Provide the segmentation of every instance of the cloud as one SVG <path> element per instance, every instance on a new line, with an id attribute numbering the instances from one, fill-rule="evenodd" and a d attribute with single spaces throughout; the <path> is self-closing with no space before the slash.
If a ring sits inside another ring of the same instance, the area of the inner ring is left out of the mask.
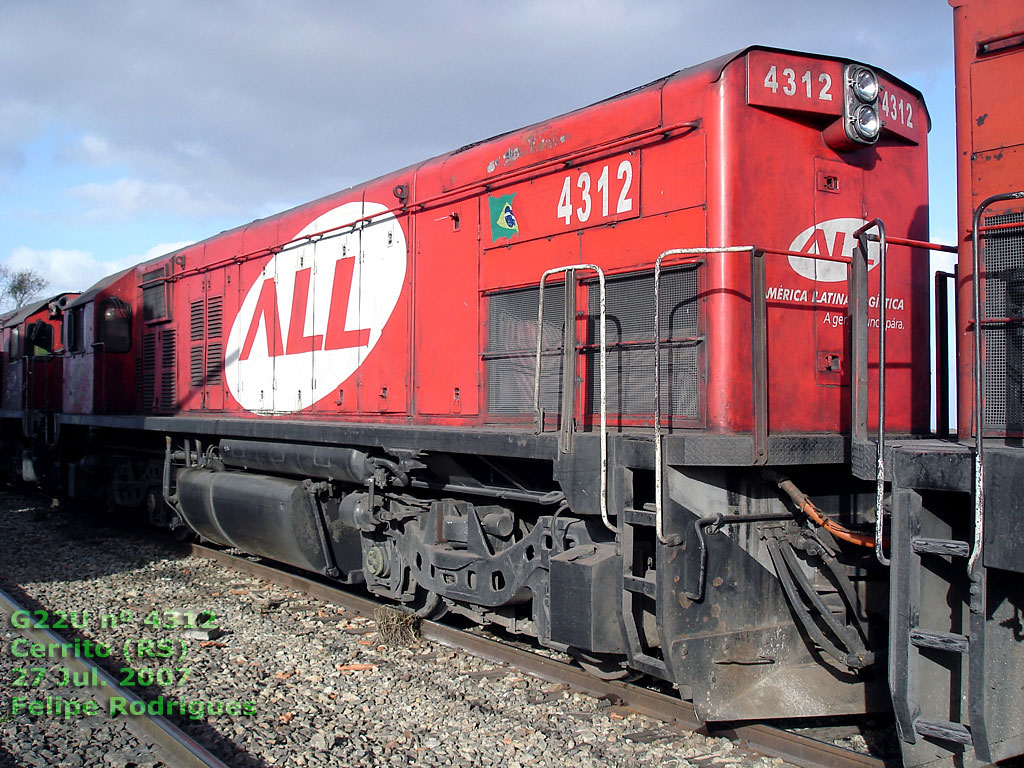
<path id="1" fill-rule="evenodd" d="M 0 70 L 20 73 L 5 86 L 23 121 L 44 118 L 74 125 L 86 134 L 73 148 L 94 163 L 118 159 L 131 163 L 129 176 L 173 184 L 248 208 L 272 199 L 309 199 L 471 142 L 573 109 L 753 42 L 838 53 L 872 61 L 898 74 L 924 70 L 949 54 L 934 38 L 949 35 L 949 9 L 924 0 L 899 3 L 865 0 L 858 5 L 859 19 L 885 18 L 885 22 L 848 30 L 849 4 L 838 0 L 795 0 L 785 5 L 744 0 L 698 3 L 579 0 L 464 4 L 460 2 L 350 4 L 316 0 L 301 3 L 182 0 L 173 4 L 136 4 L 128 14 L 118 5 L 27 3 L 0 10 L 6 40 L 0 51 Z"/>
<path id="2" fill-rule="evenodd" d="M 100 277 L 128 266 L 99 261 L 93 254 L 84 251 L 59 249 L 39 250 L 26 247 L 17 247 L 3 263 L 13 271 L 31 269 L 47 278 L 49 282 L 45 292 L 51 296 L 64 292 L 84 290 L 96 282 Z"/>
<path id="3" fill-rule="evenodd" d="M 60 160 L 67 163 L 77 163 L 104 166 L 116 163 L 119 159 L 114 149 L 105 138 L 90 133 L 83 135 L 66 147 L 58 155 Z"/>
<path id="4" fill-rule="evenodd" d="M 194 243 L 190 241 L 179 241 L 181 242 L 164 243 L 155 245 L 137 257 L 132 257 L 132 264 L 140 264 L 164 255 L 171 253 Z"/>
<path id="5" fill-rule="evenodd" d="M 14 248 L 3 264 L 14 271 L 31 269 L 47 278 L 50 282 L 45 291 L 49 296 L 65 292 L 83 292 L 104 277 L 178 249 L 191 243 L 180 242 L 155 245 L 144 253 L 114 260 L 102 260 L 88 251 L 61 249 L 40 250 L 22 246 Z"/>
<path id="6" fill-rule="evenodd" d="M 164 214 L 158 240 L 222 229 L 356 184 L 472 142 L 570 111 L 692 65 L 756 43 L 846 56 L 879 66 L 928 91 L 928 99 L 953 101 L 947 80 L 933 81 L 932 74 L 951 60 L 951 10 L 937 0 L 861 0 L 854 21 L 845 0 L 793 0 L 785 4 L 740 0 L 701 2 L 609 0 L 526 0 L 467 4 L 458 0 L 362 4 L 307 0 L 300 4 L 266 0 L 182 0 L 164 4 L 0 3 L 0 71 L 19 73 L 5 80 L 0 95 L 0 173 L 6 181 L 0 201 L 0 254 L 23 242 L 123 253 L 116 232 L 151 225 Z M 40 135 L 59 145 L 41 160 Z M 951 119 L 936 129 L 951 133 Z"/>
<path id="7" fill-rule="evenodd" d="M 179 214 L 187 216 L 215 215 L 231 211 L 232 207 L 210 196 L 196 196 L 181 185 L 164 182 L 150 182 L 135 178 L 124 178 L 108 183 L 92 182 L 72 188 L 69 192 L 72 197 L 87 206 L 82 218 L 92 222 L 107 220 L 128 219 L 140 214 L 155 211 L 164 214 Z"/>

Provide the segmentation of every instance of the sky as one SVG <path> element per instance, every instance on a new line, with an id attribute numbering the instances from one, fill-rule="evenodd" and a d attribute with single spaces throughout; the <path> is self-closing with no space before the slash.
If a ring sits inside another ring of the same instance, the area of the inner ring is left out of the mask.
<path id="1" fill-rule="evenodd" d="M 952 243 L 955 232 L 952 35 L 952 12 L 944 0 L 766 2 L 762 0 L 516 0 L 488 3 L 451 0 L 361 3 L 332 0 L 176 0 L 172 2 L 2 0 L 0 21 L 0 263 L 15 269 L 30 267 L 49 277 L 51 293 L 85 289 L 104 275 L 167 251 L 483 138 L 561 114 L 733 50 L 757 44 L 849 57 L 887 70 L 922 91 L 934 124 L 930 136 L 931 238 Z"/>

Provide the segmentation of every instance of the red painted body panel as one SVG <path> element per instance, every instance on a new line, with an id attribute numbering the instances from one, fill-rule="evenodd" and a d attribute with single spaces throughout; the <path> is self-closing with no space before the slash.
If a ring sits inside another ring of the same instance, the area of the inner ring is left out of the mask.
<path id="1" fill-rule="evenodd" d="M 199 243 L 136 269 L 135 278 L 168 263 L 169 319 L 143 324 L 135 358 L 157 395 L 143 410 L 225 413 L 260 418 L 270 414 L 363 421 L 410 421 L 416 424 L 532 424 L 531 417 L 488 414 L 485 360 L 490 293 L 535 285 L 546 269 L 579 262 L 597 263 L 609 275 L 651 271 L 658 254 L 668 248 L 739 245 L 798 250 L 819 241 L 832 248 L 837 240 L 815 240 L 814 225 L 834 219 L 867 219 L 884 214 L 890 234 L 927 239 L 926 156 L 923 128 L 885 131 L 877 146 L 839 154 L 825 145 L 821 132 L 842 110 L 824 97 L 827 73 L 834 95 L 841 89 L 843 62 L 761 48 L 693 68 L 585 109 L 451 153 Z M 846 281 L 807 279 L 783 255 L 767 258 L 769 425 L 771 432 L 835 432 L 849 429 L 848 371 L 821 365 L 827 355 L 846 361 L 850 349 L 845 310 Z M 674 425 L 727 433 L 753 430 L 750 255 L 707 254 L 700 269 L 701 378 L 698 416 Z M 891 311 L 888 402 L 893 432 L 927 430 L 927 257 L 902 253 L 889 264 L 889 293 L 902 303 Z M 775 65 L 779 73 L 793 67 L 799 95 L 766 92 L 764 68 Z M 924 105 L 906 86 L 882 78 L 923 117 Z M 597 405 L 580 395 L 577 417 L 587 429 Z M 581 274 L 577 313 L 586 314 L 589 275 Z M 622 424 L 649 425 L 650 414 L 621 414 Z M 219 300 L 220 327 L 210 327 L 211 299 Z M 823 190 L 824 177 L 838 178 L 838 190 Z M 175 336 L 176 358 L 168 352 L 168 332 Z M 87 402 L 66 396 L 77 413 Z M 325 229 L 330 236 L 300 240 Z M 814 85 L 808 98 L 803 71 Z M 141 314 L 142 290 L 134 298 Z"/>
<path id="2" fill-rule="evenodd" d="M 958 318 L 957 348 L 958 362 L 958 422 L 962 435 L 973 434 L 974 414 L 972 259 L 971 233 L 973 212 L 984 199 L 992 195 L 1018 191 L 1024 183 L 1024 123 L 1020 120 L 1024 105 L 1024 39 L 1024 5 L 1014 0 L 950 0 L 954 13 L 954 34 L 956 82 L 958 205 L 958 241 L 959 247 L 957 292 Z M 1017 201 L 998 203 L 989 208 L 986 216 L 1024 212 L 1024 207 Z M 1005 428 L 991 430 L 992 435 L 1007 435 Z M 982 51 L 980 45 L 987 42 L 993 43 L 990 50 Z"/>
<path id="3" fill-rule="evenodd" d="M 61 356 L 63 350 L 61 314 L 51 307 L 59 302 L 72 300 L 75 294 L 64 294 L 8 313 L 0 321 L 0 345 L 2 388 L 1 409 L 7 411 L 40 410 L 60 410 L 63 374 Z M 42 323 L 50 327 L 52 347 L 49 352 L 39 345 L 30 343 L 28 339 L 29 327 L 37 323 Z"/>
<path id="4" fill-rule="evenodd" d="M 63 412 L 73 414 L 108 414 L 137 412 L 137 380 L 136 353 L 140 348 L 140 320 L 136 297 L 138 289 L 135 270 L 128 271 L 105 279 L 70 303 L 64 311 L 65 332 L 70 324 L 77 324 L 82 332 L 76 335 L 77 343 L 65 338 L 66 348 L 63 357 Z M 131 347 L 125 351 L 111 351 L 98 334 L 100 306 L 107 301 L 117 301 L 130 313 Z"/>
<path id="5" fill-rule="evenodd" d="M 743 70 L 737 67 L 723 72 L 715 111 L 709 110 L 708 132 L 716 141 L 709 149 L 709 242 L 804 250 L 794 239 L 807 228 L 835 218 L 869 219 L 885 215 L 889 233 L 927 239 L 927 181 L 924 148 L 885 134 L 876 146 L 839 154 L 823 144 L 818 116 L 809 113 L 750 109 L 743 99 Z M 833 376 L 821 371 L 821 354 L 836 353 L 843 362 L 849 355 L 849 333 L 845 326 L 846 281 L 811 280 L 793 271 L 787 256 L 767 257 L 769 430 L 773 432 L 847 431 L 849 414 L 848 368 Z M 750 356 L 749 265 L 746 259 L 726 254 L 709 255 L 709 370 L 708 421 L 710 429 L 746 431 L 751 428 Z M 927 377 L 927 316 L 928 261 L 925 252 L 893 252 L 889 267 L 889 295 L 904 302 L 888 315 L 898 323 L 887 336 L 889 430 L 926 432 L 928 416 Z M 819 177 L 832 174 L 838 181 L 838 191 L 820 189 Z M 877 293 L 878 269 L 870 271 L 869 292 Z M 869 360 L 877 354 L 877 335 L 871 332 Z M 919 114 L 926 114 L 918 98 Z"/>

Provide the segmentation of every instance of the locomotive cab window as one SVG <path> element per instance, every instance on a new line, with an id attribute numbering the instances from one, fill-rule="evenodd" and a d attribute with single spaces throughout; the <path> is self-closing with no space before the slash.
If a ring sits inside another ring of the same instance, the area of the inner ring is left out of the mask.
<path id="1" fill-rule="evenodd" d="M 131 307 L 126 303 L 114 297 L 110 297 L 100 304 L 98 315 L 98 342 L 102 343 L 106 352 L 120 353 L 127 352 L 131 349 L 131 322 L 132 316 Z"/>
<path id="2" fill-rule="evenodd" d="M 12 361 L 21 358 L 21 343 L 20 330 L 17 326 L 11 329 L 8 339 L 8 348 L 7 346 L 8 359 Z"/>
<path id="3" fill-rule="evenodd" d="M 53 327 L 42 321 L 38 321 L 29 325 L 26 330 L 26 355 L 30 357 L 40 357 L 52 354 L 54 345 Z"/>

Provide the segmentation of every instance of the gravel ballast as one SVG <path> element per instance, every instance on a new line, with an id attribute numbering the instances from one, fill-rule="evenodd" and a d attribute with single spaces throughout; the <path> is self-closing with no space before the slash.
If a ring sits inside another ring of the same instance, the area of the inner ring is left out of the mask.
<path id="1" fill-rule="evenodd" d="M 102 663 L 118 679 L 134 683 L 132 690 L 145 699 L 184 705 L 188 714 L 169 718 L 231 766 L 601 766 L 782 766 L 782 760 L 753 757 L 724 739 L 686 733 L 625 709 L 421 639 L 408 646 L 394 647 L 382 643 L 373 620 L 195 557 L 178 555 L 172 547 L 138 531 L 127 533 L 20 495 L 0 494 L 0 586 L 28 607 L 75 613 L 80 629 L 54 631 L 109 646 L 111 656 Z M 0 636 L 0 766 L 157 766 L 160 757 L 127 730 L 131 715 L 72 718 L 11 712 L 15 697 L 89 700 L 89 694 L 60 683 L 60 659 L 14 658 L 11 646 L 19 635 L 5 615 Z M 16 685 L 18 667 L 46 666 L 41 686 Z"/>

